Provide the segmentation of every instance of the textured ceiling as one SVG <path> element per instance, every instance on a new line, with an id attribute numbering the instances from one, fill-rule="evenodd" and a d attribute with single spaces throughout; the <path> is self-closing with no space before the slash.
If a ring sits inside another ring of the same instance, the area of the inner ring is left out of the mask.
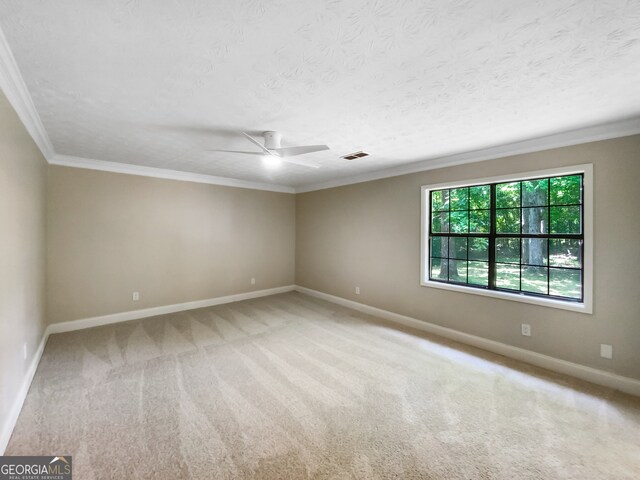
<path id="1" fill-rule="evenodd" d="M 58 154 L 193 172 L 297 187 L 455 153 L 473 150 L 638 115 L 640 109 L 640 2 L 636 0 L 490 0 L 341 1 L 153 0 L 101 1 L 73 0 L 0 0 L 0 23 L 44 125 Z M 283 145 L 328 144 L 332 150 L 305 156 L 324 165 L 318 170 L 288 164 L 275 171 L 265 170 L 256 157 L 205 152 L 207 148 L 252 149 L 235 131 L 279 130 L 284 134 Z M 338 156 L 364 148 L 372 156 L 347 163 Z"/>

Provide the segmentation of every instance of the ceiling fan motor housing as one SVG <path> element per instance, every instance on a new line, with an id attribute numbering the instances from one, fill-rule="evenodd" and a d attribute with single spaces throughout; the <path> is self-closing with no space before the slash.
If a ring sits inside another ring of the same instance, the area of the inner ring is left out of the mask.
<path id="1" fill-rule="evenodd" d="M 265 148 L 270 149 L 268 150 L 281 148 L 281 139 L 282 135 L 278 132 L 272 131 L 264 131 L 263 135 L 265 142 Z"/>

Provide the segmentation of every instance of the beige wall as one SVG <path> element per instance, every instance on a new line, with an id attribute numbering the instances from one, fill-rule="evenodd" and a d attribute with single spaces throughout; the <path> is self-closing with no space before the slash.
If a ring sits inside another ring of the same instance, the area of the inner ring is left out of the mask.
<path id="1" fill-rule="evenodd" d="M 637 292 L 640 281 L 640 224 L 636 208 L 640 195 L 640 136 L 600 142 L 448 168 L 298 195 L 233 188 L 53 166 L 49 166 L 46 184 L 44 160 L 4 97 L 0 99 L 0 223 L 0 387 L 0 418 L 3 422 L 42 335 L 44 323 L 45 223 L 45 190 L 46 194 L 47 279 L 46 300 L 48 322 L 52 323 L 288 285 L 299 285 L 541 353 L 640 379 L 640 303 Z M 590 315 L 420 286 L 420 186 L 582 163 L 594 163 L 595 207 L 594 315 Z M 613 361 L 599 358 L 599 343 L 614 345 Z M 520 336 L 521 322 L 532 324 L 532 338 Z M 22 343 L 27 342 L 28 361 L 22 359 Z M 141 293 L 140 302 L 132 302 L 132 291 Z M 361 286 L 361 295 L 354 295 L 354 286 Z"/>
<path id="2" fill-rule="evenodd" d="M 0 435 L 7 432 L 10 411 L 40 342 L 44 331 L 45 203 L 46 162 L 4 95 L 0 91 L 0 430 Z M 23 358 L 23 346 L 26 342 L 27 348 L 27 359 Z M 0 453 L 4 447 L 0 445 Z"/>
<path id="3" fill-rule="evenodd" d="M 296 283 L 302 286 L 540 353 L 640 379 L 640 213 L 640 135 L 447 168 L 296 195 Z M 420 286 L 420 198 L 422 185 L 494 176 L 583 163 L 593 163 L 595 188 L 594 315 L 589 315 L 493 298 Z M 599 355 L 600 343 L 613 344 L 614 360 L 602 359 Z M 532 337 L 523 337 L 520 333 L 520 323 L 531 323 Z M 361 287 L 361 295 L 353 294 L 356 285 Z"/>
<path id="4" fill-rule="evenodd" d="M 174 304 L 294 284 L 295 214 L 295 195 L 168 180 L 55 166 L 49 166 L 47 315 L 50 322 L 60 322 L 150 307 Z M 140 291 L 140 301 L 132 302 L 132 291 Z M 250 285 L 251 276 L 256 278 L 256 285 Z"/>

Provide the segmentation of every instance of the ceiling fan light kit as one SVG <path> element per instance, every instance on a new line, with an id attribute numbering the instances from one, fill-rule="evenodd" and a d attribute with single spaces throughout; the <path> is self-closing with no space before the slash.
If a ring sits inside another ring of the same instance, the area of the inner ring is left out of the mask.
<path id="1" fill-rule="evenodd" d="M 258 155 L 263 157 L 263 165 L 267 168 L 273 169 L 279 167 L 283 162 L 313 168 L 319 168 L 321 165 L 311 161 L 291 158 L 292 157 L 322 151 L 329 150 L 328 145 L 314 145 L 287 147 L 282 147 L 281 144 L 282 135 L 278 132 L 274 131 L 266 131 L 262 134 L 264 141 L 264 145 L 253 137 L 245 132 L 239 132 L 247 139 L 261 150 L 261 152 L 217 149 L 211 149 L 206 151 L 244 154 L 249 155 Z"/>
<path id="2" fill-rule="evenodd" d="M 265 168 L 270 170 L 279 168 L 282 164 L 282 159 L 276 156 L 268 155 L 264 155 L 262 158 L 262 163 Z"/>

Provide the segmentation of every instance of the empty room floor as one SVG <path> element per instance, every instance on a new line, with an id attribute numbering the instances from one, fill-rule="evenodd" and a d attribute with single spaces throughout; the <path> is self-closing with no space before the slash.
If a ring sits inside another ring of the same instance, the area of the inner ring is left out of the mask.
<path id="1" fill-rule="evenodd" d="M 74 476 L 79 479 L 108 478 L 324 479 L 427 478 L 579 479 L 636 478 L 640 469 L 640 399 L 549 372 L 498 356 L 421 333 L 397 328 L 373 317 L 298 293 L 285 294 L 144 319 L 51 336 L 7 450 L 8 455 L 73 454 Z"/>

